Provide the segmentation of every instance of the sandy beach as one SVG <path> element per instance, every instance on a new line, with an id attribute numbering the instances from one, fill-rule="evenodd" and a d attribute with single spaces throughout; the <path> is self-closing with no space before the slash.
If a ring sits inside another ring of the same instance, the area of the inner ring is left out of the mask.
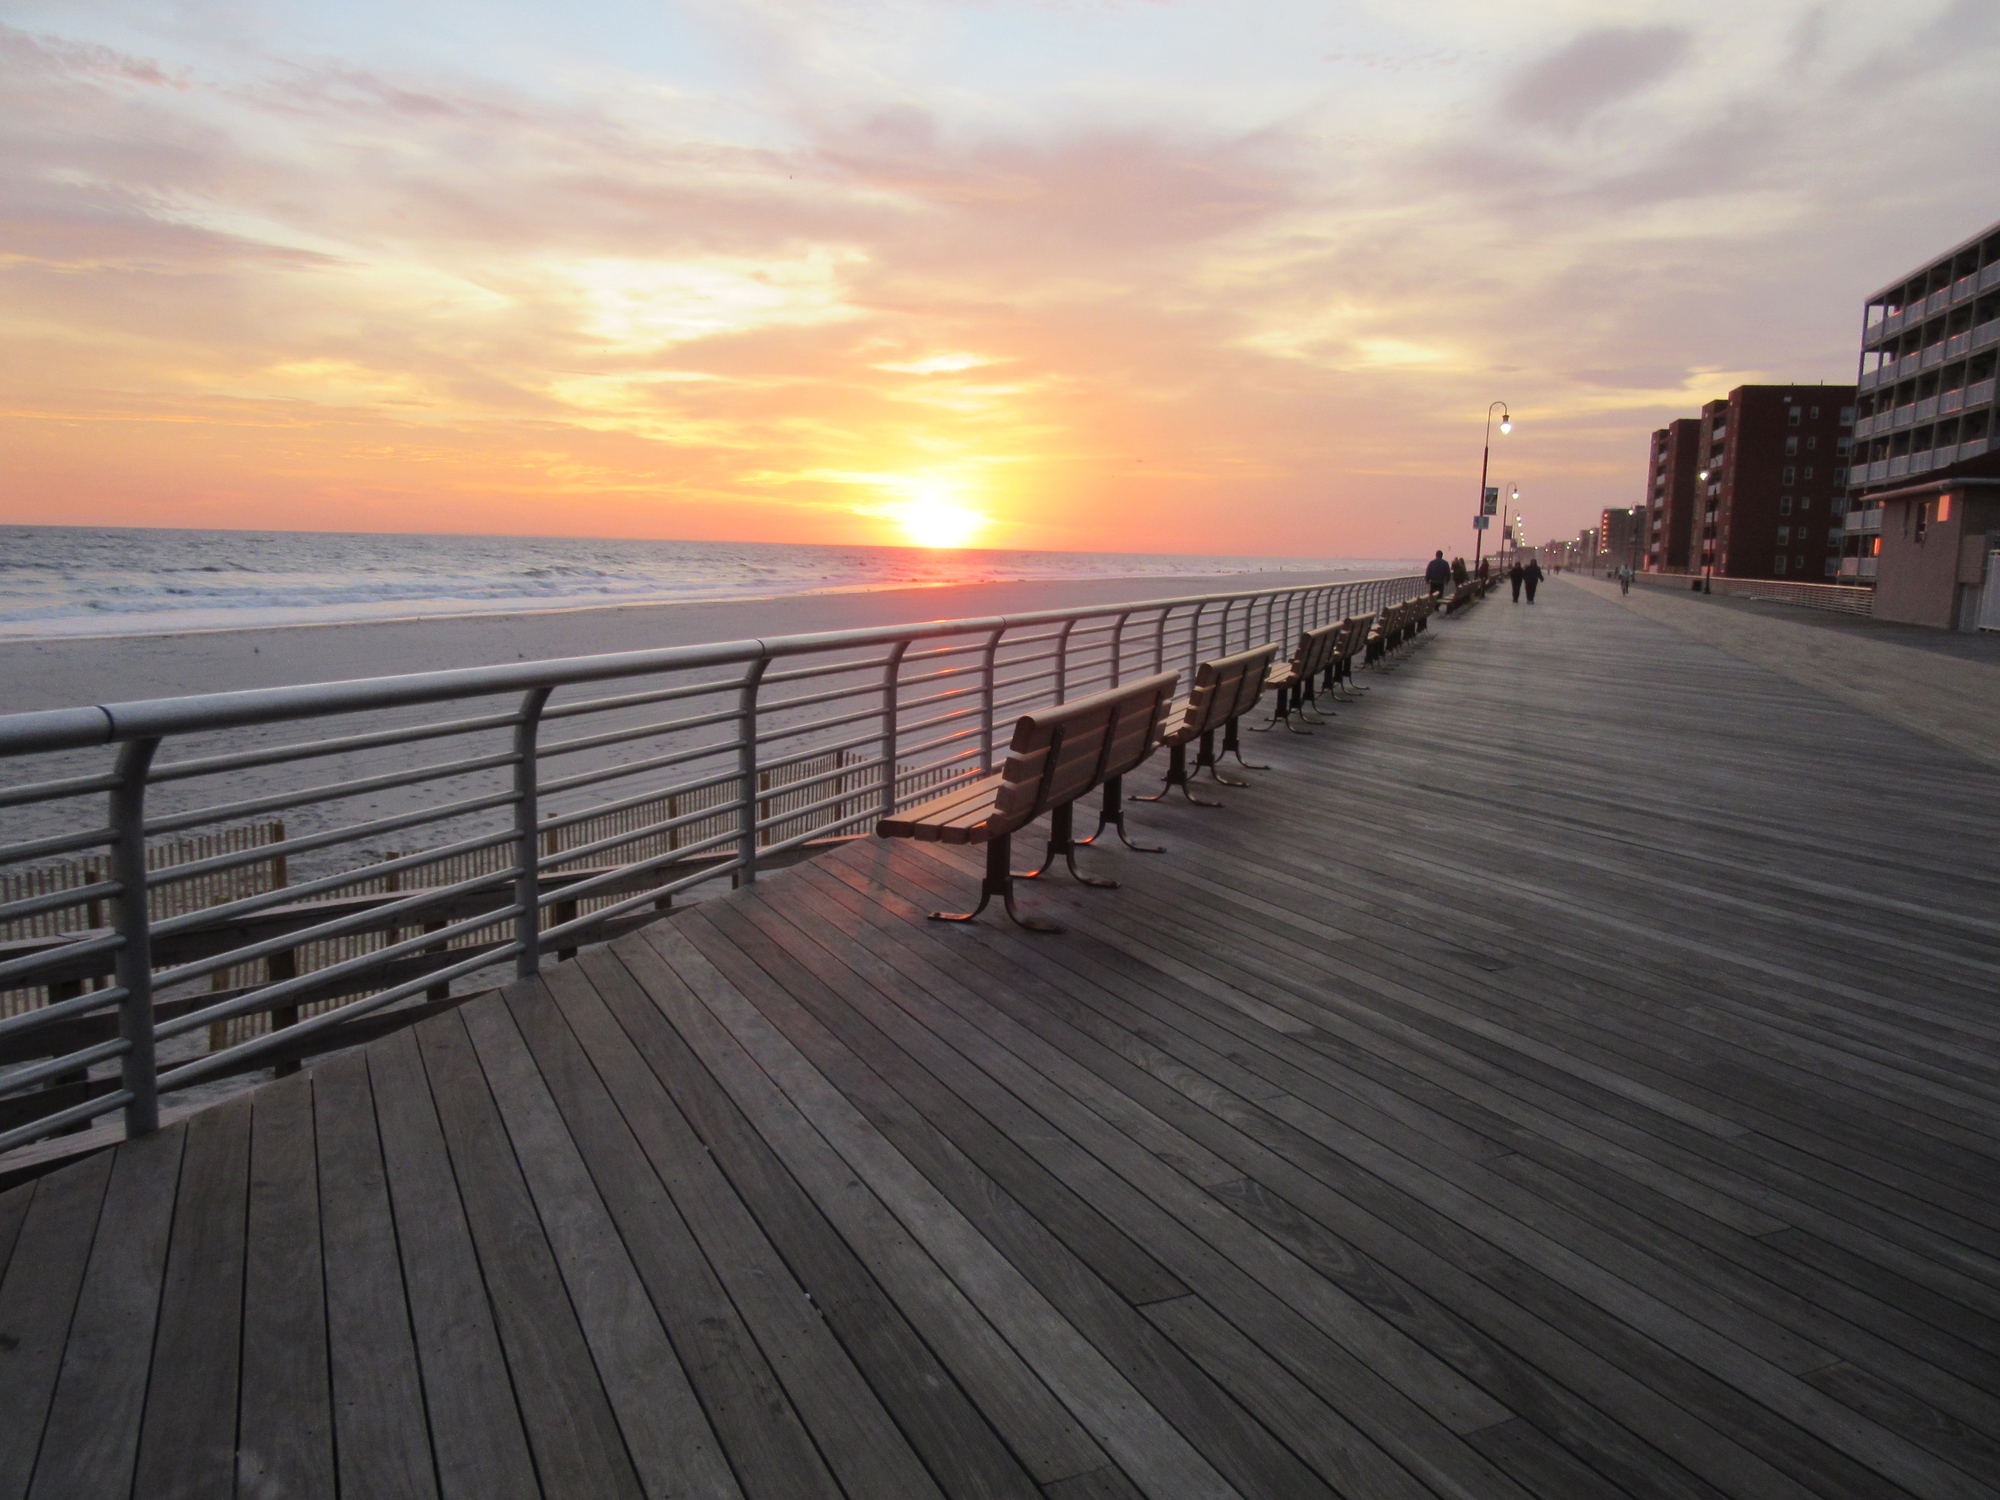
<path id="1" fill-rule="evenodd" d="M 1279 587 L 1378 575 L 1370 573 L 1271 572 L 1167 578 L 1053 580 L 810 594 L 779 597 L 165 634 L 0 641 L 0 710 L 14 712 L 539 659 L 1131 600 Z"/>

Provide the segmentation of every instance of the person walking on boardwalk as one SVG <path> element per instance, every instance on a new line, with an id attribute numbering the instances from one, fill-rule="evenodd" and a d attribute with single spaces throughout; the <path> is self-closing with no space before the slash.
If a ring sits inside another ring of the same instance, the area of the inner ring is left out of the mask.
<path id="1" fill-rule="evenodd" d="M 1517 559 L 1508 570 L 1508 576 L 1512 589 L 1512 601 L 1517 603 L 1520 601 L 1525 574 L 1522 566 Z"/>
<path id="2" fill-rule="evenodd" d="M 1622 595 L 1629 595 L 1633 577 L 1633 570 L 1629 564 L 1623 564 L 1618 571 L 1618 579 L 1620 583 Z"/>
<path id="3" fill-rule="evenodd" d="M 1451 569 L 1440 548 L 1436 553 L 1434 559 L 1426 566 L 1425 577 L 1432 595 L 1441 595 L 1451 576 Z"/>
<path id="4" fill-rule="evenodd" d="M 1470 576 L 1465 561 L 1462 556 L 1454 559 L 1451 566 L 1451 578 L 1455 588 L 1463 588 Z"/>
<path id="5" fill-rule="evenodd" d="M 1482 588 L 1486 585 L 1490 576 L 1491 568 L 1490 559 L 1481 557 L 1477 569 L 1477 579 Z"/>
<path id="6" fill-rule="evenodd" d="M 1544 575 L 1537 559 L 1531 556 L 1522 574 L 1528 601 L 1531 605 L 1535 603 L 1536 591 Z"/>

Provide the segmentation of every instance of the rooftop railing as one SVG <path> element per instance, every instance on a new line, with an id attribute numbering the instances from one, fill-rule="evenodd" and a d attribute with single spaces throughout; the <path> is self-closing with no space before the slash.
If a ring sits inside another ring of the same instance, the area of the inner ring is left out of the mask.
<path id="1" fill-rule="evenodd" d="M 1015 716 L 1141 675 L 1177 668 L 1393 604 L 1422 590 L 1418 577 L 1393 577 L 244 691 L 0 716 L 0 752 L 13 774 L 0 788 L 0 1074 L 0 1151 L 122 1110 L 128 1136 L 158 1128 L 161 1095 L 305 1052 L 398 1002 L 450 1003 L 452 981 L 534 974 L 547 956 L 651 922 L 682 891 L 725 876 L 737 882 L 996 766 Z"/>

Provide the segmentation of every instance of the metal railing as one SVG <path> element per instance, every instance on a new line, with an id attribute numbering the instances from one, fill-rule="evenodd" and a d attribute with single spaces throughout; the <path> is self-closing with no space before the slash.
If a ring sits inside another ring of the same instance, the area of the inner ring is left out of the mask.
<path id="1" fill-rule="evenodd" d="M 17 773 L 0 787 L 0 873 L 88 859 L 91 882 L 15 881 L 31 894 L 0 902 L 0 992 L 34 990 L 33 1002 L 0 1022 L 0 1074 L 0 1107 L 35 1107 L 25 1092 L 60 1087 L 86 1095 L 0 1131 L 0 1151 L 122 1109 L 129 1136 L 157 1129 L 160 1096 L 298 1050 L 315 1033 L 501 965 L 532 976 L 550 951 L 568 951 L 650 920 L 679 892 L 720 877 L 753 882 L 761 864 L 871 827 L 878 817 L 996 768 L 1015 716 L 1141 675 L 1177 668 L 1390 605 L 1423 591 L 1420 578 L 1394 577 L 234 692 L 0 717 L 0 751 Z M 288 881 L 194 911 L 165 898 L 177 883 L 283 859 Z M 283 815 L 282 837 L 203 858 L 148 862 L 149 845 Z M 283 1018 L 282 1029 L 195 1055 L 192 1041 L 255 1012 Z M 367 933 L 374 948 L 301 973 L 296 953 Z M 316 1015 L 299 1011 L 331 996 L 345 1002 Z M 397 883 L 433 871 L 420 889 Z"/>
<path id="2" fill-rule="evenodd" d="M 1808 608 L 1865 616 L 1872 616 L 1874 590 L 1868 587 L 1711 576 L 1706 581 L 1708 593 L 1733 597 L 1785 603 Z M 1656 587 L 1690 591 L 1705 580 L 1698 574 L 1643 573 L 1635 576 L 1637 580 Z"/>

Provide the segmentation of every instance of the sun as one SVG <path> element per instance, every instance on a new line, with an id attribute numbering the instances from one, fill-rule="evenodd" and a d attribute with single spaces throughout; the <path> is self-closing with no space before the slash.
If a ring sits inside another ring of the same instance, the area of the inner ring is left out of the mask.
<path id="1" fill-rule="evenodd" d="M 953 490 L 942 484 L 923 484 L 908 487 L 905 498 L 890 508 L 890 516 L 913 546 L 936 549 L 954 549 L 968 546 L 988 524 L 988 517 L 960 502 Z"/>

